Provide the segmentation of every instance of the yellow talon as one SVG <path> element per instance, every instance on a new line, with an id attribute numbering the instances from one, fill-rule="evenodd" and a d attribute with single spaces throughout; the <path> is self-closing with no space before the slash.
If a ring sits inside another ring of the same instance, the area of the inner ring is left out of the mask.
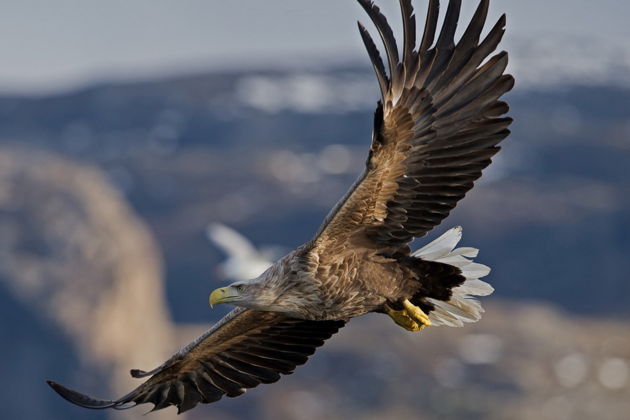
<path id="1" fill-rule="evenodd" d="M 412 319 L 426 327 L 427 326 L 431 326 L 431 322 L 428 316 L 421 308 L 417 306 L 412 304 L 409 300 L 405 299 L 403 302 L 403 306 L 404 306 L 408 314 Z"/>
<path id="2" fill-rule="evenodd" d="M 431 325 L 429 318 L 421 309 L 405 299 L 403 302 L 404 309 L 400 310 L 394 310 L 388 306 L 386 307 L 387 313 L 394 321 L 397 324 L 409 331 L 419 331 Z"/>

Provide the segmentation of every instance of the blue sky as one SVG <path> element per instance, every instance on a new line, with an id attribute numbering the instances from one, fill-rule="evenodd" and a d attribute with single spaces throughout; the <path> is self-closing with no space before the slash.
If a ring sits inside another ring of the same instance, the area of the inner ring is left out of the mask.
<path id="1" fill-rule="evenodd" d="M 359 19 L 367 23 L 367 18 L 354 0 L 237 0 L 225 1 L 203 0 L 115 0 L 101 1 L 79 0 L 26 0 L 5 2 L 0 17 L 0 92 L 32 92 L 64 89 L 100 80 L 150 77 L 211 69 L 242 66 L 261 67 L 288 62 L 355 59 L 365 57 L 354 22 Z M 630 42 L 630 2 L 623 0 L 493 0 L 491 6 L 493 21 L 504 11 L 508 14 L 508 34 L 506 46 L 518 56 L 512 45 L 553 42 L 561 47 L 567 40 L 576 44 L 614 45 L 625 49 Z M 394 22 L 398 24 L 397 0 L 377 0 Z M 414 0 L 419 15 L 424 16 L 425 0 Z M 465 0 L 465 13 L 470 14 L 477 2 Z"/>

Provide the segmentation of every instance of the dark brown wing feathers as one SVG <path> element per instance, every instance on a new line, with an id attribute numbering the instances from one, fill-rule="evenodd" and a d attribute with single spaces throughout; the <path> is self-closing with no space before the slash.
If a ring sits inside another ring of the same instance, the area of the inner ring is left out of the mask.
<path id="1" fill-rule="evenodd" d="M 404 38 L 403 53 L 403 62 L 411 62 L 413 59 L 413 50 L 415 49 L 416 39 L 416 23 L 411 0 L 401 0 L 400 3 L 401 13 L 403 17 Z"/>
<path id="2" fill-rule="evenodd" d="M 160 367 L 152 372 L 132 371 L 136 377 L 152 374 L 151 378 L 130 393 L 115 401 L 95 399 L 71 390 L 53 382 L 48 382 L 62 397 L 75 404 L 89 408 L 109 408 L 122 409 L 145 403 L 153 403 L 156 410 L 172 405 L 177 406 L 179 412 L 187 411 L 200 403 L 210 403 L 218 400 L 223 396 L 234 397 L 242 394 L 246 388 L 251 388 L 263 383 L 277 382 L 281 374 L 290 374 L 299 365 L 305 363 L 310 355 L 344 325 L 344 321 L 307 321 L 289 318 L 278 313 L 236 309 L 205 334 L 178 353 Z"/>
<path id="3" fill-rule="evenodd" d="M 359 31 L 373 66 L 379 85 L 382 97 L 384 97 L 389 87 L 389 80 L 382 59 L 374 42 L 368 32 L 362 24 L 358 22 Z"/>
<path id="4" fill-rule="evenodd" d="M 390 74 L 386 75 L 380 56 L 364 27 L 361 32 L 381 85 L 389 82 L 375 115 L 375 131 L 365 173 L 324 223 L 314 241 L 320 255 L 331 249 L 361 245 L 377 249 L 390 248 L 392 253 L 404 249 L 413 238 L 423 236 L 445 218 L 481 175 L 481 171 L 490 164 L 492 156 L 499 150 L 498 143 L 508 136 L 511 119 L 503 116 L 508 110 L 508 105 L 499 98 L 511 89 L 514 82 L 512 76 L 504 74 L 507 64 L 507 53 L 501 52 L 489 58 L 504 34 L 505 20 L 504 14 L 480 43 L 481 35 L 488 14 L 489 0 L 481 0 L 461 39 L 454 41 L 462 0 L 450 0 L 436 41 L 440 3 L 435 0 L 429 2 L 424 33 L 417 50 L 413 9 L 409 0 L 400 0 L 404 33 L 403 57 L 401 62 L 391 28 L 378 8 L 370 0 L 359 0 L 379 32 L 388 58 Z"/>
<path id="5" fill-rule="evenodd" d="M 437 27 L 439 15 L 439 0 L 429 0 L 429 2 L 423 35 L 419 50 L 420 55 L 422 56 L 427 53 L 427 52 L 433 43 L 435 34 Z"/>
<path id="6" fill-rule="evenodd" d="M 398 48 L 394 34 L 385 17 L 381 12 L 379 7 L 369 0 L 358 0 L 376 27 L 385 46 L 386 55 L 388 59 L 389 69 L 390 69 L 391 81 L 400 79 L 400 77 L 396 77 L 400 71 L 398 67 L 399 61 Z"/>

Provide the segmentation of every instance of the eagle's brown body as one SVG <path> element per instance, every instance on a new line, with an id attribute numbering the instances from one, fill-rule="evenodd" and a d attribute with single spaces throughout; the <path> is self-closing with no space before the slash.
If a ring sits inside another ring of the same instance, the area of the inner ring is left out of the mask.
<path id="1" fill-rule="evenodd" d="M 499 98 L 513 87 L 513 78 L 506 74 L 507 52 L 492 55 L 504 34 L 505 15 L 481 38 L 489 7 L 489 0 L 482 0 L 460 39 L 455 38 L 462 0 L 450 0 L 439 33 L 439 0 L 429 0 L 425 28 L 418 43 L 416 37 L 416 20 L 410 0 L 399 0 L 403 22 L 403 42 L 400 51 L 389 23 L 371 0 L 358 0 L 377 28 L 384 45 L 388 69 L 367 30 L 359 23 L 360 32 L 371 60 L 382 95 L 375 111 L 372 140 L 363 174 L 329 214 L 313 239 L 276 263 L 258 278 L 213 291 L 210 303 L 232 303 L 238 307 L 213 328 L 152 372 L 131 371 L 135 377 L 152 376 L 132 392 L 114 401 L 96 400 L 51 382 L 53 388 L 71 402 L 89 408 L 125 408 L 150 401 L 158 409 L 173 405 L 183 412 L 200 403 L 214 402 L 224 395 L 236 396 L 261 383 L 273 382 L 307 360 L 308 356 L 351 318 L 370 312 L 386 312 L 397 323 L 413 332 L 427 325 L 460 326 L 478 320 L 483 309 L 472 297 L 490 294 L 493 288 L 480 280 L 490 269 L 467 259 L 476 256 L 476 250 L 469 248 L 453 249 L 461 237 L 461 229 L 456 228 L 412 254 L 409 244 L 438 225 L 473 186 L 499 149 L 498 145 L 509 133 L 508 105 Z"/>
<path id="2" fill-rule="evenodd" d="M 387 256 L 365 248 L 347 250 L 343 252 L 331 254 L 319 254 L 313 243 L 307 243 L 279 260 L 261 276 L 275 288 L 287 288 L 278 296 L 282 296 L 282 307 L 273 308 L 293 317 L 310 320 L 345 320 L 372 312 L 385 312 L 384 304 L 397 308 L 403 299 L 408 299 L 421 306 L 426 304 L 418 294 L 424 288 L 433 284 L 449 289 L 463 283 L 464 278 L 449 265 L 429 261 L 403 254 Z"/>
<path id="3" fill-rule="evenodd" d="M 290 267 L 290 273 L 284 274 L 291 284 L 291 288 L 296 297 L 295 311 L 285 312 L 292 316 L 313 320 L 348 319 L 374 311 L 380 311 L 386 300 L 395 300 L 403 294 L 407 281 L 400 281 L 410 274 L 393 259 L 378 256 L 368 252 L 339 254 L 332 258 L 314 253 L 307 244 L 286 256 L 268 270 L 271 276 L 280 267 Z M 308 301 L 303 298 L 305 289 L 308 289 Z M 339 286 L 342 284 L 352 284 L 349 288 Z"/>

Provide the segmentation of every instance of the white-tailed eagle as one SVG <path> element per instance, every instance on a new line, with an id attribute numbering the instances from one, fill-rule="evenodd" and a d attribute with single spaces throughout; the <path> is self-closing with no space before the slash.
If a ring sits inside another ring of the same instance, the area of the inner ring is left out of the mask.
<path id="1" fill-rule="evenodd" d="M 414 238 L 422 237 L 441 222 L 472 187 L 499 149 L 498 144 L 509 135 L 508 105 L 499 98 L 513 87 L 513 78 L 505 73 L 508 60 L 507 52 L 494 53 L 505 31 L 504 14 L 482 40 L 481 35 L 488 14 L 489 0 L 482 0 L 459 41 L 454 39 L 462 0 L 450 0 L 438 34 L 439 0 L 429 0 L 425 26 L 418 45 L 416 37 L 416 22 L 411 0 L 400 0 L 404 31 L 401 51 L 385 17 L 371 0 L 358 0 L 376 27 L 384 45 L 387 69 L 369 33 L 359 22 L 359 30 L 373 66 L 382 95 L 375 112 L 372 140 L 364 172 L 329 214 L 314 238 L 282 258 L 258 277 L 249 281 L 239 281 L 211 292 L 210 304 L 229 303 L 237 307 L 207 332 L 150 373 L 133 369 L 133 377 L 150 377 L 143 384 L 117 400 L 97 400 L 52 382 L 48 383 L 66 400 L 84 407 L 121 409 L 152 402 L 155 410 L 174 405 L 182 412 L 225 396 L 234 397 L 259 384 L 275 382 L 284 374 L 289 374 L 350 319 L 371 312 L 386 314 L 407 330 L 416 331 L 430 325 L 458 326 L 478 320 L 483 309 L 473 297 L 490 294 L 493 288 L 479 279 L 488 273 L 489 269 L 468 259 L 477 255 L 473 248 L 454 249 L 462 234 L 457 227 L 415 253 L 408 246 Z"/>

